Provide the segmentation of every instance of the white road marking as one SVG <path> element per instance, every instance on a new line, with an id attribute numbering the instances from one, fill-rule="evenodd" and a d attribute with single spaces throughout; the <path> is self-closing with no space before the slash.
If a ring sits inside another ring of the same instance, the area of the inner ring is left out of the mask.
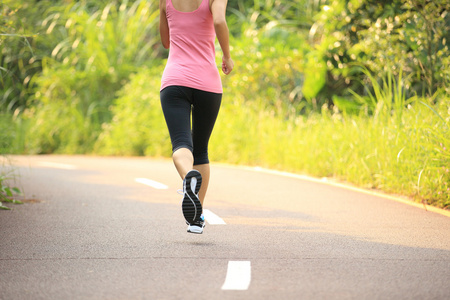
<path id="1" fill-rule="evenodd" d="M 206 221 L 211 225 L 226 225 L 225 221 L 221 218 L 209 210 L 207 209 L 203 209 L 203 214 L 204 216 Z"/>
<path id="2" fill-rule="evenodd" d="M 226 278 L 224 283 L 221 289 L 224 290 L 247 290 L 249 287 L 251 279 L 251 266 L 250 261 L 229 261 L 228 266 Z"/>
<path id="3" fill-rule="evenodd" d="M 163 184 L 156 181 L 151 180 L 146 178 L 136 178 L 135 181 L 151 187 L 157 189 L 168 189 L 168 186 Z"/>
<path id="4" fill-rule="evenodd" d="M 58 163 L 50 162 L 37 162 L 37 165 L 44 167 L 54 168 L 61 169 L 72 170 L 77 169 L 77 167 L 73 165 L 67 164 Z"/>

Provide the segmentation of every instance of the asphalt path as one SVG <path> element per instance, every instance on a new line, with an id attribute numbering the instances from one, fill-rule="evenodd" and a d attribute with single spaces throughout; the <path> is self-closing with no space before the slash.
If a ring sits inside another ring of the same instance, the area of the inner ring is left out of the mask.
<path id="1" fill-rule="evenodd" d="M 26 204 L 22 205 L 9 205 L 13 210 L 0 212 L 0 299 L 450 299 L 450 217 L 401 203 L 391 199 L 319 182 L 248 168 L 212 164 L 210 187 L 205 204 L 207 224 L 203 235 L 188 234 L 181 211 L 180 180 L 171 161 L 145 158 L 114 158 L 75 156 L 13 156 L 11 162 L 18 177 L 17 184 L 25 193 Z M 4 165 L 3 171 L 12 168 Z"/>

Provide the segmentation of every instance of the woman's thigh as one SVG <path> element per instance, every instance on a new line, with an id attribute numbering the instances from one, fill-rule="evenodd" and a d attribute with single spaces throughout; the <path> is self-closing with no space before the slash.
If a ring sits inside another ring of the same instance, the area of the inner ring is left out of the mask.
<path id="1" fill-rule="evenodd" d="M 221 104 L 222 94 L 207 92 L 199 90 L 195 90 L 193 99 L 192 124 L 193 143 L 194 149 L 194 154 L 207 154 L 208 143 L 217 118 Z"/>
<path id="2" fill-rule="evenodd" d="M 185 87 L 169 86 L 161 91 L 160 96 L 161 104 L 164 115 L 169 132 L 172 144 L 172 150 L 175 151 L 183 147 L 193 151 L 193 143 L 192 139 L 190 118 L 191 110 L 191 104 L 192 100 Z"/>

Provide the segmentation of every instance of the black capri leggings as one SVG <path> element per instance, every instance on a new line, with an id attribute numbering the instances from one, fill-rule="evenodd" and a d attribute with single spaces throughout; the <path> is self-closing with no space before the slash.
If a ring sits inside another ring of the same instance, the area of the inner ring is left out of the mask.
<path id="1" fill-rule="evenodd" d="M 171 139 L 173 152 L 181 148 L 187 148 L 193 153 L 194 161 L 194 165 L 209 164 L 208 151 L 208 144 L 221 104 L 222 94 L 208 92 L 192 88 L 181 86 L 170 86 L 163 89 L 160 93 L 161 104 Z M 192 131 L 191 128 L 191 108 L 192 110 Z"/>

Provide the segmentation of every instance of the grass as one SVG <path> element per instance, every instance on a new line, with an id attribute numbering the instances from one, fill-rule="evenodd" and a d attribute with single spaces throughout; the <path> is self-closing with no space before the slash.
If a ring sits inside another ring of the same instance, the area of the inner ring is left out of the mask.
<path id="1" fill-rule="evenodd" d="M 0 174 L 0 210 L 11 210 L 11 208 L 3 205 L 3 202 L 6 202 L 14 204 L 23 204 L 20 200 L 14 199 L 14 195 L 20 195 L 22 194 L 19 188 L 10 186 L 11 180 L 14 180 L 16 176 L 15 175 L 13 170 L 7 170 L 4 164 L 7 163 L 7 159 L 1 159 L 0 162 L 3 163 L 2 170 Z"/>
<path id="2" fill-rule="evenodd" d="M 378 189 L 386 192 L 410 196 L 418 201 L 423 201 L 439 207 L 448 207 L 450 203 L 449 195 L 450 181 L 450 143 L 448 130 L 442 130 L 443 122 L 429 108 L 417 101 L 403 112 L 401 126 L 391 119 L 377 121 L 367 116 L 350 116 L 323 108 L 321 114 L 313 113 L 306 117 L 300 116 L 285 120 L 265 112 L 255 113 L 249 112 L 249 108 L 235 107 L 226 107 L 221 113 L 211 141 L 211 158 L 215 161 L 260 166 L 299 173 L 304 173 L 319 177 L 331 177 L 371 189 Z M 439 110 L 444 111 L 450 108 L 443 105 Z"/>
<path id="3" fill-rule="evenodd" d="M 0 210 L 10 210 L 10 208 L 2 204 L 5 202 L 16 204 L 22 204 L 22 202 L 13 198 L 14 194 L 21 194 L 21 191 L 16 187 L 12 187 L 10 183 L 16 177 L 13 169 L 8 168 L 8 161 L 6 155 L 9 152 L 14 152 L 18 147 L 17 142 L 21 140 L 21 130 L 19 130 L 20 122 L 8 114 L 0 113 Z"/>
<path id="4" fill-rule="evenodd" d="M 450 207 L 450 99 L 443 95 L 440 100 L 413 98 L 405 100 L 401 78 L 388 77 L 380 84 L 372 80 L 373 91 L 365 101 L 366 105 L 360 106 L 360 114 L 351 114 L 323 106 L 320 113 L 316 112 L 305 115 L 280 116 L 262 106 L 263 101 L 251 103 L 238 102 L 227 103 L 227 99 L 239 96 L 235 95 L 227 95 L 211 140 L 210 150 L 212 160 L 230 163 L 260 166 L 299 173 L 304 173 L 319 177 L 331 177 L 371 189 L 377 189 L 390 193 L 405 195 L 418 201 L 444 208 Z"/>
<path id="5" fill-rule="evenodd" d="M 110 109 L 118 91 L 129 81 L 129 76 L 144 66 L 153 64 L 160 52 L 158 29 L 159 11 L 156 2 L 141 0 L 130 2 L 126 1 L 122 3 L 112 2 L 102 8 L 94 7 L 85 1 L 72 3 L 66 6 L 58 6 L 49 10 L 41 25 L 46 29 L 47 36 L 55 45 L 50 55 L 42 58 L 42 72 L 31 80 L 34 86 L 33 104 L 23 111 L 23 119 L 29 122 L 29 138 L 24 151 L 31 153 L 84 153 L 93 151 L 93 147 L 104 126 L 110 123 L 112 118 Z"/>

